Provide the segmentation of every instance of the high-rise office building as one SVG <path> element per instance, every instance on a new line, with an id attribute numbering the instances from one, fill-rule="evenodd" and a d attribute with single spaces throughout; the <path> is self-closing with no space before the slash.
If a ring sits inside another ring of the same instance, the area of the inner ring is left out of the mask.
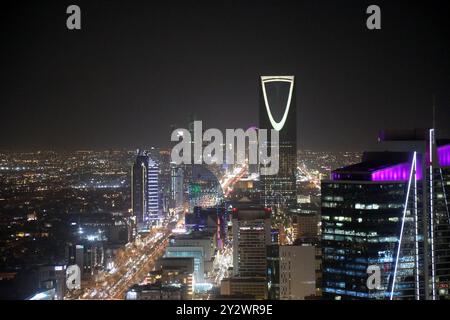
<path id="1" fill-rule="evenodd" d="M 234 277 L 232 278 L 226 278 L 221 281 L 221 285 L 220 292 L 222 296 L 226 296 L 231 297 L 240 295 L 245 297 L 245 299 L 252 299 L 263 300 L 268 298 L 267 293 L 267 286 L 265 280 L 261 278 L 245 277 Z"/>
<path id="2" fill-rule="evenodd" d="M 226 296 L 241 295 L 248 295 L 253 298 L 258 299 L 267 299 L 268 295 L 267 275 L 268 253 L 267 247 L 271 244 L 271 209 L 258 205 L 254 205 L 250 202 L 241 200 L 239 204 L 232 209 L 232 215 L 231 219 L 232 223 L 233 247 L 233 277 L 222 279 L 221 286 L 221 294 Z"/>
<path id="3" fill-rule="evenodd" d="M 290 215 L 292 223 L 292 234 L 294 241 L 298 239 L 306 237 L 310 238 L 314 238 L 318 239 L 320 232 L 320 205 L 313 203 L 301 203 L 303 204 L 298 204 L 297 208 L 290 210 Z"/>
<path id="4" fill-rule="evenodd" d="M 261 76 L 260 81 L 260 98 L 259 121 L 259 128 L 268 130 L 268 135 L 267 146 L 269 151 L 271 146 L 270 133 L 271 128 L 277 130 L 279 134 L 279 170 L 277 174 L 273 175 L 261 175 L 261 203 L 265 206 L 276 206 L 274 205 L 288 206 L 296 202 L 296 179 L 297 157 L 297 120 L 295 86 L 295 76 Z"/>
<path id="5" fill-rule="evenodd" d="M 175 208 L 179 208 L 183 206 L 184 200 L 184 190 L 183 183 L 184 179 L 183 174 L 183 169 L 173 164 L 172 163 L 171 172 L 171 197 Z"/>
<path id="6" fill-rule="evenodd" d="M 303 300 L 308 297 L 316 295 L 316 247 L 312 245 L 290 245 L 288 246 L 280 246 L 279 249 L 279 278 L 279 292 L 281 300 Z"/>
<path id="7" fill-rule="evenodd" d="M 433 129 L 426 132 L 418 131 L 399 133 L 385 132 L 380 138 L 379 151 L 365 153 L 361 163 L 336 170 L 332 173 L 331 180 L 322 181 L 322 209 L 323 295 L 329 298 L 352 299 L 358 298 L 381 299 L 428 299 L 433 300 L 449 298 L 450 262 L 450 227 L 449 202 L 450 140 L 436 140 Z M 380 285 L 376 287 L 368 286 L 366 282 L 368 278 L 368 266 L 380 270 Z"/>
<path id="8" fill-rule="evenodd" d="M 159 169 L 158 165 L 146 152 L 138 151 L 138 154 L 132 168 L 132 188 L 131 192 L 132 198 L 132 208 L 133 214 L 136 218 L 138 229 L 143 230 L 147 229 L 149 227 L 158 225 L 160 221 L 159 179 Z"/>
<path id="9" fill-rule="evenodd" d="M 270 210 L 261 206 L 242 205 L 233 209 L 232 216 L 233 250 L 233 275 L 241 277 L 266 277 L 266 268 L 267 258 L 266 246 L 271 244 L 271 237 Z"/>
<path id="10" fill-rule="evenodd" d="M 160 224 L 161 217 L 160 214 L 159 179 L 159 167 L 157 163 L 149 158 L 148 165 L 147 174 L 148 172 L 148 178 L 147 182 L 148 186 L 148 214 L 150 225 L 155 226 Z"/>
<path id="11" fill-rule="evenodd" d="M 280 300 L 280 257 L 279 252 L 280 246 L 277 244 L 272 244 L 267 247 L 267 278 L 268 300 Z"/>
<path id="12" fill-rule="evenodd" d="M 67 265 L 71 265 L 76 264 L 80 269 L 81 274 L 81 278 L 85 280 L 91 280 L 97 276 L 98 272 L 102 270 L 105 265 L 105 248 L 101 242 L 96 242 L 86 241 L 83 243 L 66 243 L 65 253 Z"/>
<path id="13" fill-rule="evenodd" d="M 302 300 L 317 297 L 319 292 L 316 289 L 317 282 L 320 270 L 320 250 L 317 246 L 317 239 L 303 239 L 294 243 L 294 245 L 283 245 L 273 244 L 267 247 L 267 275 L 268 295 L 269 299 L 276 300 Z"/>
<path id="14" fill-rule="evenodd" d="M 53 300 L 63 300 L 66 292 L 66 265 L 48 265 L 39 267 L 39 288 L 41 291 L 54 289 L 54 293 Z"/>

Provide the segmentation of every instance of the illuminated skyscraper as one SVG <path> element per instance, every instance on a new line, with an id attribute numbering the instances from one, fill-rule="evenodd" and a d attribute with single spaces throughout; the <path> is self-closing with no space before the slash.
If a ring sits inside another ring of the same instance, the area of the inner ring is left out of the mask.
<path id="1" fill-rule="evenodd" d="M 43 291 L 48 290 L 54 289 L 54 294 L 52 299 L 57 300 L 63 300 L 66 292 L 66 265 L 47 265 L 39 267 L 39 289 Z"/>
<path id="2" fill-rule="evenodd" d="M 182 206 L 184 201 L 184 190 L 183 183 L 184 179 L 183 174 L 183 170 L 181 167 L 175 166 L 173 163 L 171 166 L 171 197 L 173 201 L 175 207 L 178 208 Z"/>
<path id="3" fill-rule="evenodd" d="M 295 91 L 295 76 L 261 76 L 260 81 L 260 98 L 259 121 L 259 129 L 268 129 L 268 148 L 270 148 L 270 130 L 275 128 L 279 133 L 279 170 L 277 175 L 261 175 L 261 201 L 264 206 L 272 206 L 277 205 L 288 206 L 296 202 L 296 178 L 297 156 L 297 119 Z"/>
<path id="4" fill-rule="evenodd" d="M 322 181 L 322 215 L 323 293 L 325 297 L 347 299 L 367 298 L 372 299 L 428 299 L 433 300 L 449 298 L 450 270 L 450 216 L 449 212 L 450 166 L 450 140 L 435 140 L 433 128 L 426 132 L 415 131 L 410 133 L 383 133 L 379 149 L 383 151 L 365 153 L 361 163 L 336 170 L 332 173 L 331 180 Z M 368 288 L 366 281 L 368 277 L 367 270 L 368 266 L 375 266 L 381 270 L 381 282 L 379 288 Z"/>
<path id="5" fill-rule="evenodd" d="M 159 167 L 156 162 L 149 158 L 148 167 L 148 203 L 149 221 L 152 226 L 156 226 L 160 224 L 161 220 L 160 204 L 159 189 Z"/>
<path id="6" fill-rule="evenodd" d="M 271 242 L 271 209 L 258 205 L 253 205 L 246 201 L 241 201 L 232 211 L 233 255 L 233 276 L 222 280 L 221 285 L 221 294 L 225 295 L 244 294 L 249 294 L 258 299 L 267 299 L 268 295 L 268 290 L 267 267 L 270 262 L 267 258 L 269 252 L 267 249 Z"/>
<path id="7" fill-rule="evenodd" d="M 247 205 L 243 204 L 233 209 L 232 216 L 233 248 L 233 272 L 235 276 L 242 277 L 261 277 L 265 279 L 267 266 L 267 246 L 271 244 L 271 235 L 270 210 L 261 206 Z"/>
<path id="8" fill-rule="evenodd" d="M 144 230 L 149 227 L 158 225 L 160 221 L 159 180 L 159 169 L 158 164 L 146 153 L 138 150 L 138 154 L 132 168 L 132 210 L 139 228 L 137 229 Z"/>

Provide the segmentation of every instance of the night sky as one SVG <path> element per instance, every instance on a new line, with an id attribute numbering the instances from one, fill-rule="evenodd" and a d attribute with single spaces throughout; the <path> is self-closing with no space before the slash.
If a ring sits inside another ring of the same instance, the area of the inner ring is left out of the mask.
<path id="1" fill-rule="evenodd" d="M 436 95 L 438 133 L 450 137 L 450 12 L 446 6 L 447 1 L 325 1 L 321 0 L 301 1 L 212 0 L 206 1 L 11 1 L 14 5 L 1 4 L 0 149 L 19 150 L 51 149 L 60 150 L 169 146 L 171 124 L 186 128 L 188 113 L 195 113 L 206 127 L 229 128 L 245 128 L 258 123 L 258 95 L 259 75 L 291 74 L 296 75 L 299 147 L 317 150 L 364 150 L 374 144 L 379 129 L 429 127 L 432 122 L 432 94 Z M 82 31 L 69 31 L 66 27 L 66 7 L 71 4 L 80 5 L 82 12 Z M 370 31 L 366 28 L 366 7 L 377 3 L 382 9 L 382 30 Z"/>

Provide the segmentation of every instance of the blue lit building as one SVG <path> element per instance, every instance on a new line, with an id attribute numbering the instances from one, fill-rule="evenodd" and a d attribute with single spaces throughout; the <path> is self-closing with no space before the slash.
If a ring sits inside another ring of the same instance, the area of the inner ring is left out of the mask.
<path id="1" fill-rule="evenodd" d="M 139 230 L 145 230 L 150 227 L 159 225 L 160 221 L 159 176 L 159 165 L 145 152 L 139 150 L 137 156 L 132 168 L 132 188 L 131 192 L 132 198 L 132 208 L 133 214 L 136 218 L 137 225 Z"/>
<path id="2" fill-rule="evenodd" d="M 160 208 L 159 185 L 159 167 L 157 163 L 149 157 L 148 166 L 147 182 L 148 184 L 148 215 L 149 221 L 151 226 L 156 226 L 160 224 Z"/>
<path id="3" fill-rule="evenodd" d="M 380 138 L 379 151 L 364 153 L 363 162 L 333 171 L 330 180 L 322 181 L 322 288 L 324 297 L 334 299 L 425 299 L 430 300 L 449 299 L 450 269 L 450 216 L 449 212 L 450 164 L 449 158 L 450 141 L 435 139 L 433 129 L 425 132 L 416 131 L 404 133 L 393 133 L 385 132 Z M 368 275 L 367 270 L 370 265 L 380 269 L 380 286 L 375 288 L 367 286 Z"/>

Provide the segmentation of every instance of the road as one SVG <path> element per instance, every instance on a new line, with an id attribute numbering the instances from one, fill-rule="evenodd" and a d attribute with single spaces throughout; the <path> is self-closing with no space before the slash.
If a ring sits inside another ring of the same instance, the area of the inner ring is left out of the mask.
<path id="1" fill-rule="evenodd" d="M 103 281 L 95 283 L 88 283 L 84 285 L 82 289 L 75 292 L 71 292 L 67 294 L 66 299 L 123 299 L 127 289 L 133 285 L 141 282 L 153 267 L 156 260 L 162 256 L 168 243 L 168 239 L 171 234 L 170 229 L 164 228 L 160 228 L 159 230 L 155 230 L 146 236 L 138 239 L 133 243 L 126 246 L 117 256 L 115 262 L 115 268 L 105 275 Z"/>
<path id="2" fill-rule="evenodd" d="M 233 172 L 234 173 L 224 175 L 224 176 L 221 180 L 221 184 L 223 192 L 225 197 L 227 197 L 232 190 L 232 185 L 242 179 L 248 173 L 247 166 L 248 165 L 245 165 L 241 167 L 236 167 Z"/>
<path id="3" fill-rule="evenodd" d="M 300 181 L 307 181 L 313 184 L 316 188 L 320 190 L 320 179 L 318 176 L 311 174 L 307 167 L 303 164 L 297 167 L 297 168 L 299 175 Z"/>
<path id="4" fill-rule="evenodd" d="M 230 267 L 232 267 L 233 262 L 232 259 L 232 246 L 228 245 L 218 252 L 214 261 L 214 273 L 215 271 L 214 281 L 217 286 L 220 286 L 222 278 L 223 279 L 229 277 L 229 275 L 228 271 Z"/>

